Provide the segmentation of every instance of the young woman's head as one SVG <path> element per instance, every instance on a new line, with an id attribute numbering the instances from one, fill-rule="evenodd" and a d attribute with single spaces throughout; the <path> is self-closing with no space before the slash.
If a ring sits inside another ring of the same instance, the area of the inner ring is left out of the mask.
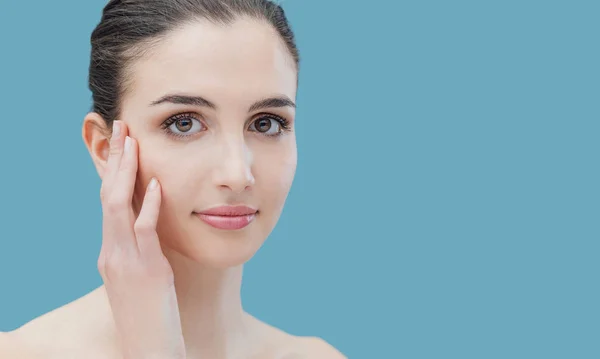
<path id="1" fill-rule="evenodd" d="M 291 186 L 296 168 L 297 156 L 294 122 L 299 59 L 293 35 L 281 7 L 266 0 L 111 0 L 105 7 L 101 21 L 93 33 L 89 83 L 94 103 L 93 110 L 84 120 L 84 137 L 101 178 L 107 158 L 113 120 L 122 120 L 139 146 L 139 167 L 134 199 L 136 213 L 143 198 L 146 186 L 152 177 L 156 177 L 162 186 L 162 205 L 158 225 L 158 233 L 164 245 L 199 263 L 213 267 L 227 267 L 242 264 L 257 251 L 276 224 Z M 253 221 L 242 229 L 219 229 L 200 219 L 198 213 L 224 205 L 245 205 L 258 210 Z"/>

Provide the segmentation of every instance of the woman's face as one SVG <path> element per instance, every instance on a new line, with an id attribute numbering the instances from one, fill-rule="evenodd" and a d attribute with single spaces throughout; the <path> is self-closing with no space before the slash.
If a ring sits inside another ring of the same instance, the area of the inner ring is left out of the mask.
<path id="1" fill-rule="evenodd" d="M 268 24 L 243 18 L 230 26 L 220 26 L 204 22 L 195 22 L 172 32 L 141 59 L 134 62 L 130 69 L 131 82 L 123 99 L 121 120 L 127 125 L 130 135 L 139 142 L 139 169 L 134 198 L 136 214 L 149 181 L 155 175 L 162 187 L 162 203 L 157 232 L 164 245 L 201 264 L 220 268 L 238 265 L 246 261 L 256 252 L 273 229 L 280 215 L 292 183 L 296 168 L 297 154 L 294 126 L 297 73 L 292 59 L 278 34 Z M 241 229 L 217 228 L 229 222 L 197 214 L 216 207 L 241 205 L 259 210 L 252 221 Z M 217 220 L 217 227 L 209 224 L 211 218 Z"/>

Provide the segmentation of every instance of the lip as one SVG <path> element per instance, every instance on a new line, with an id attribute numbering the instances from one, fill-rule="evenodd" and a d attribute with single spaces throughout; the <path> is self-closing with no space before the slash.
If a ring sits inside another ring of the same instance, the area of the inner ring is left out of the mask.
<path id="1" fill-rule="evenodd" d="M 205 222 L 215 228 L 226 230 L 236 230 L 241 229 L 249 225 L 255 218 L 258 211 L 253 208 L 245 206 L 221 206 L 198 212 L 193 212 L 197 217 Z"/>

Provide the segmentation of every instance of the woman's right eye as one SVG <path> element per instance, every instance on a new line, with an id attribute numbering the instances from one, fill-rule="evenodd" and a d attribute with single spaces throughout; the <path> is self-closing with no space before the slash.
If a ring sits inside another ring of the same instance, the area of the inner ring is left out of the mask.
<path id="1" fill-rule="evenodd" d="M 167 120 L 163 125 L 164 130 L 169 134 L 178 137 L 186 137 L 191 136 L 206 129 L 201 121 L 188 114 L 174 116 Z"/>

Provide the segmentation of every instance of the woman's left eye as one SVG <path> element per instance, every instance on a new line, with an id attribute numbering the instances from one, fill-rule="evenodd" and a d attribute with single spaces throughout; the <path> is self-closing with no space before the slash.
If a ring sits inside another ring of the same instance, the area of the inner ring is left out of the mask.
<path id="1" fill-rule="evenodd" d="M 286 129 L 285 123 L 281 120 L 270 116 L 261 116 L 252 122 L 250 126 L 250 131 L 257 132 L 263 134 L 267 136 L 275 136 L 280 135 L 282 131 Z"/>

